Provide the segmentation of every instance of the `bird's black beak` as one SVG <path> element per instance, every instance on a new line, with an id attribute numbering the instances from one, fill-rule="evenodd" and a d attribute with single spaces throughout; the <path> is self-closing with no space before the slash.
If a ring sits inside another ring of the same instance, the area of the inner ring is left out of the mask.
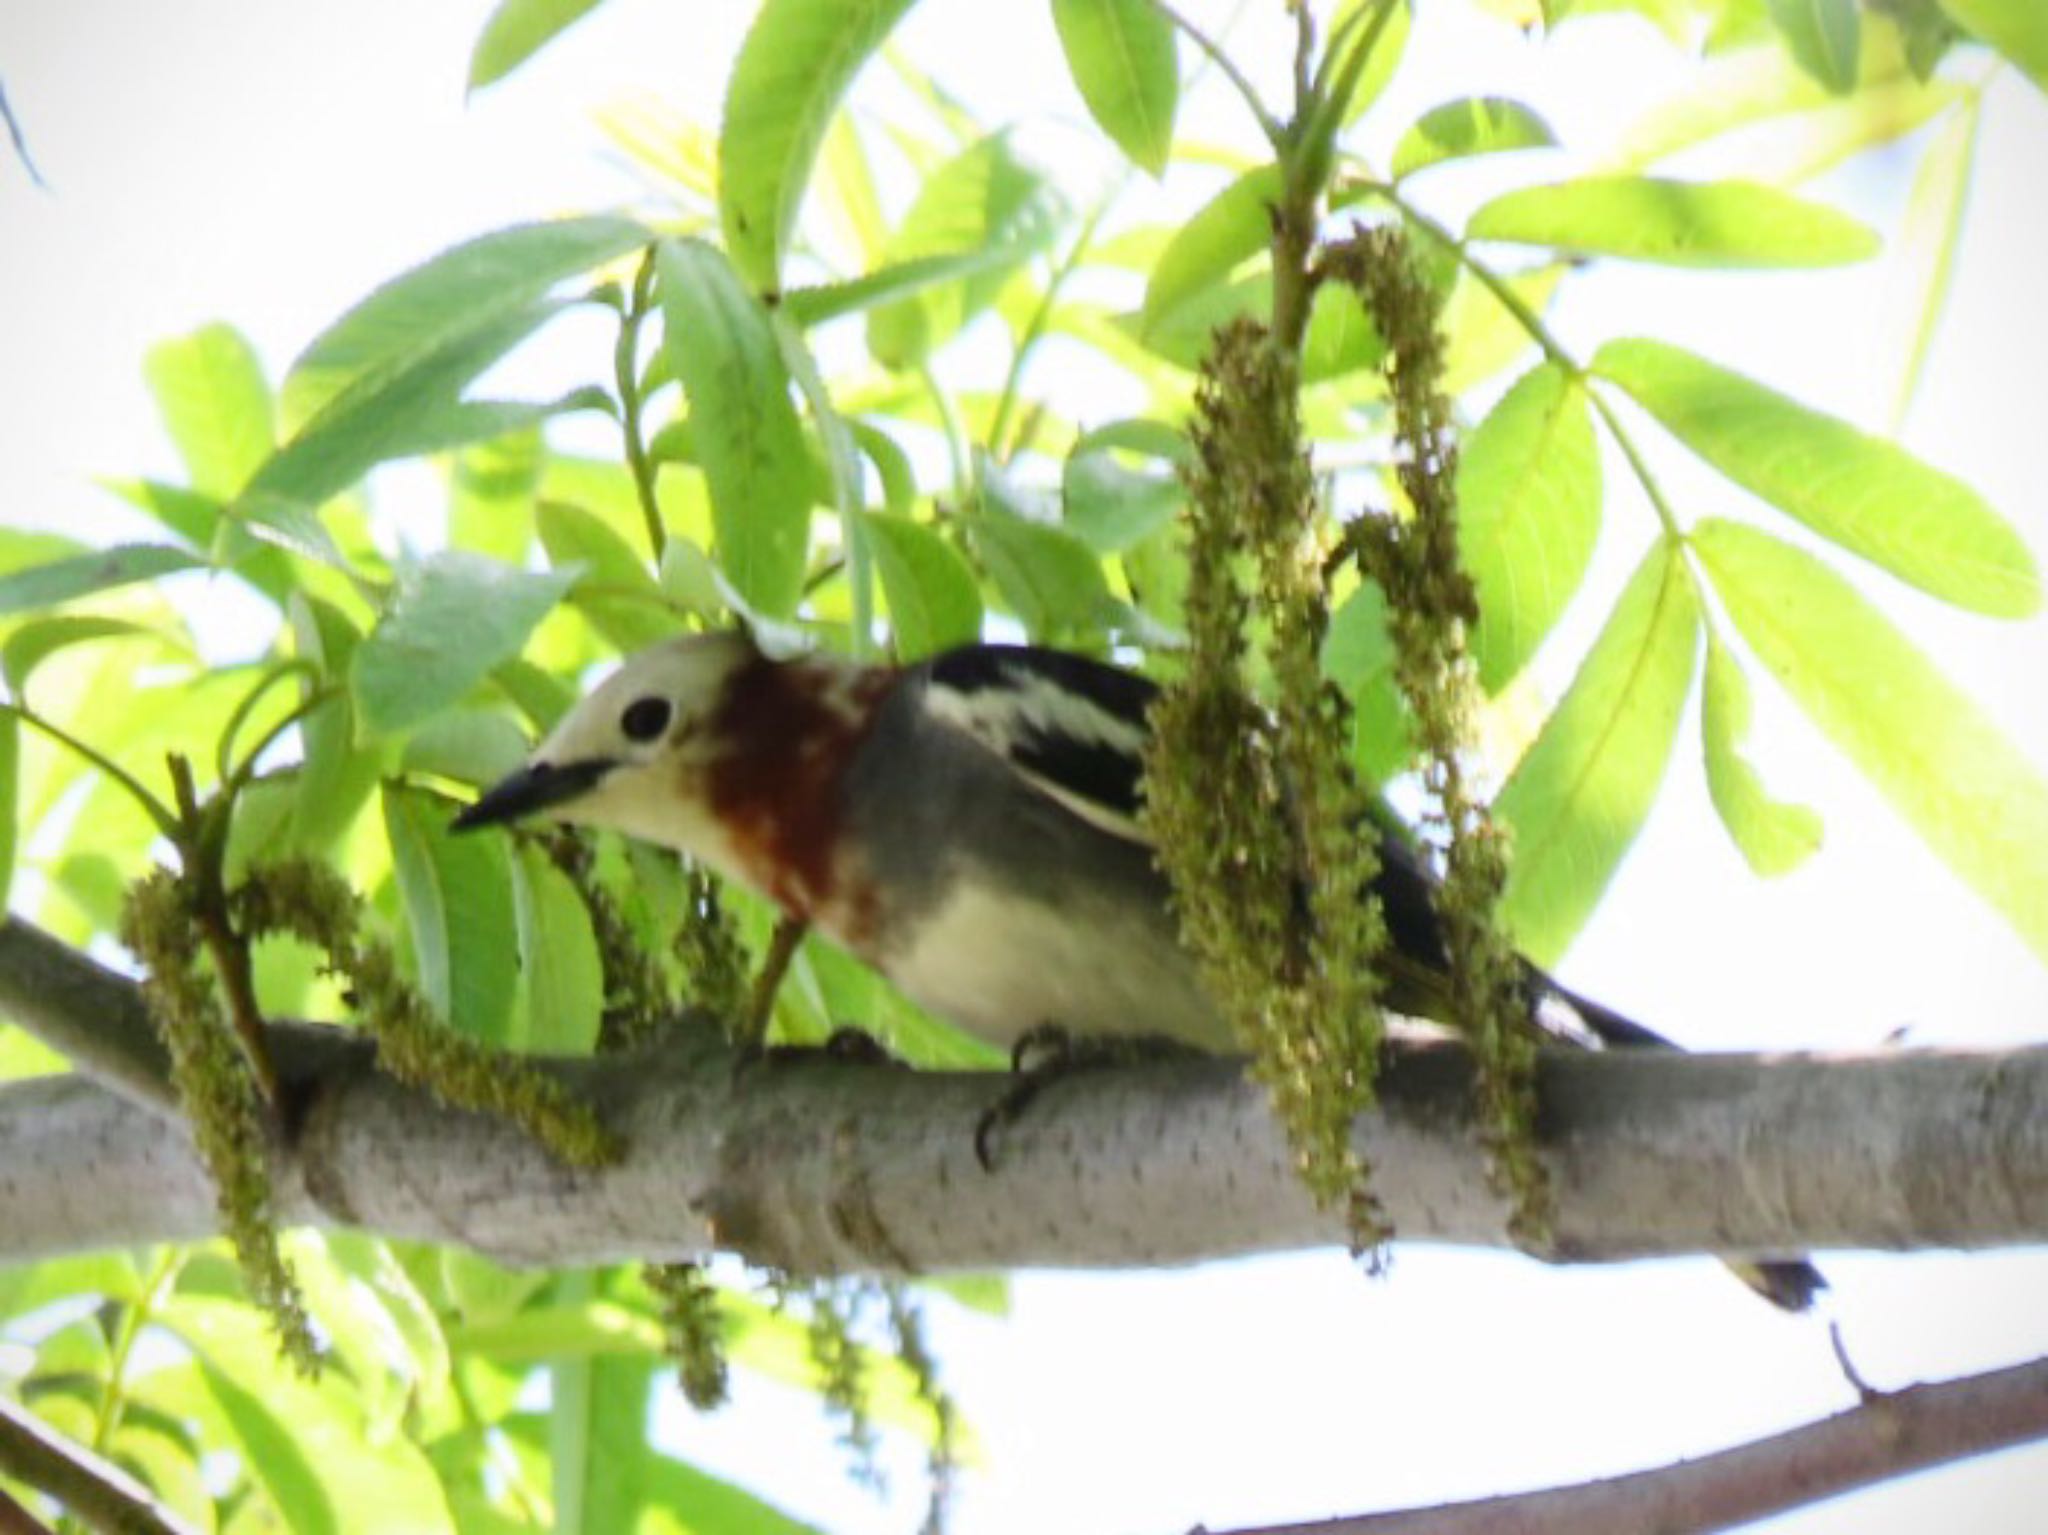
<path id="1" fill-rule="evenodd" d="M 455 833 L 514 821 L 583 795 L 617 765 L 610 759 L 600 758 L 565 764 L 531 762 L 502 779 L 453 819 L 449 829 Z"/>

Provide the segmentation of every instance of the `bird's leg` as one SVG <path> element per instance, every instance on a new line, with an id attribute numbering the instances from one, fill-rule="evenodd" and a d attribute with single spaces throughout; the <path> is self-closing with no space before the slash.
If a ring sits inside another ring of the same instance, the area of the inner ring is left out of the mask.
<path id="1" fill-rule="evenodd" d="M 807 919 L 786 914 L 778 922 L 770 938 L 768 949 L 755 978 L 742 1024 L 741 1042 L 743 1047 L 757 1047 L 764 1041 L 779 988 L 808 929 Z"/>
<path id="2" fill-rule="evenodd" d="M 1047 1086 L 1074 1073 L 1104 1068 L 1203 1057 L 1209 1053 L 1163 1034 L 1076 1037 L 1056 1023 L 1042 1023 L 1023 1033 L 1011 1047 L 1012 1074 L 1004 1091 L 979 1118 L 974 1135 L 975 1155 L 985 1171 L 994 1171 L 994 1140 L 997 1132 L 1016 1122 Z"/>

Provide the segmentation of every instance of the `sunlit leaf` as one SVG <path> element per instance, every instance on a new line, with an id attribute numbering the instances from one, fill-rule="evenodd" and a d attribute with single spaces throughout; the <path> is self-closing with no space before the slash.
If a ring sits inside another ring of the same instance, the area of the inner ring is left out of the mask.
<path id="1" fill-rule="evenodd" d="M 1273 211 L 1281 197 L 1281 174 L 1276 166 L 1263 166 L 1238 177 L 1189 218 L 1156 259 L 1147 284 L 1142 313 L 1147 332 L 1196 295 L 1225 279 L 1240 265 L 1270 246 Z"/>
<path id="2" fill-rule="evenodd" d="M 602 0 L 498 0 L 474 46 L 469 64 L 468 89 L 474 91 L 505 77 L 565 29 L 597 6 Z"/>
<path id="3" fill-rule="evenodd" d="M 1522 951 L 1539 964 L 1553 965 L 1583 926 L 1646 819 L 1664 775 L 1693 678 L 1700 628 L 1699 599 L 1678 545 L 1661 539 L 1641 562 L 1565 694 L 1495 801 L 1495 811 L 1514 831 L 1514 857 L 1500 912 Z"/>
<path id="4" fill-rule="evenodd" d="M 455 1531 L 438 1481 L 424 1454 L 401 1434 L 370 1441 L 359 1408 L 334 1379 L 309 1384 L 278 1358 L 275 1342 L 262 1315 L 239 1303 L 179 1294 L 154 1309 L 151 1320 L 184 1340 L 197 1353 L 203 1385 L 231 1446 L 279 1510 L 288 1512 L 295 1535 L 388 1535 L 396 1530 L 429 1535 Z"/>
<path id="5" fill-rule="evenodd" d="M 589 912 L 573 884 L 539 848 L 521 844 L 512 860 L 514 906 L 522 980 L 519 1003 L 507 1043 L 511 1048 L 545 1054 L 578 1055 L 591 1053 L 597 1043 L 604 998 L 603 966 Z"/>
<path id="6" fill-rule="evenodd" d="M 278 522 L 280 503 L 309 510 L 351 486 L 377 464 L 503 436 L 561 412 L 606 407 L 603 392 L 585 388 L 546 402 L 468 401 L 461 394 L 480 374 L 562 309 L 560 301 L 541 301 L 519 310 L 496 313 L 487 323 L 458 332 L 433 349 L 414 351 L 399 365 L 367 372 L 332 398 L 254 474 L 235 506 L 247 521 L 267 520 L 319 553 L 326 536 L 310 521 L 297 529 Z"/>
<path id="7" fill-rule="evenodd" d="M 913 0 L 765 0 L 729 74 L 719 145 L 720 197 L 726 247 L 740 276 L 756 289 L 778 289 L 782 261 L 829 121 L 857 72 L 909 8 Z"/>
<path id="8" fill-rule="evenodd" d="M 15 699 L 24 697 L 32 673 L 44 660 L 75 645 L 118 639 L 159 641 L 168 649 L 192 656 L 182 638 L 127 618 L 81 612 L 26 621 L 13 629 L 0 647 L 0 676 Z"/>
<path id="9" fill-rule="evenodd" d="M 382 797 L 383 818 L 417 964 L 419 986 L 436 1013 L 461 1035 L 490 1044 L 505 1044 L 509 1033 L 518 972 L 507 958 L 518 952 L 507 841 L 499 836 L 450 837 L 447 828 L 453 809 L 433 796 L 386 783 Z"/>
<path id="10" fill-rule="evenodd" d="M 1174 30 L 1165 13 L 1148 0 L 1052 0 L 1052 14 L 1072 78 L 1097 125 L 1139 166 L 1156 177 L 1163 174 L 1171 149 L 1179 86 Z"/>
<path id="11" fill-rule="evenodd" d="M 1810 807 L 1774 800 L 1755 769 L 1740 751 L 1749 729 L 1751 706 L 1748 684 L 1737 660 L 1709 626 L 1701 718 L 1706 775 L 1711 800 L 1725 828 L 1753 871 L 1761 877 L 1775 877 L 1796 868 L 1820 846 L 1823 830 L 1820 817 Z"/>
<path id="12" fill-rule="evenodd" d="M 104 549 L 13 570 L 0 577 L 0 616 L 50 607 L 104 590 L 153 579 L 203 565 L 203 561 L 187 551 L 165 545 L 117 544 Z"/>
<path id="13" fill-rule="evenodd" d="M 165 424 L 184 461 L 194 490 L 211 497 L 231 500 L 274 446 L 275 430 L 271 392 L 253 348 L 241 334 L 228 325 L 215 322 L 185 336 L 153 345 L 145 356 L 144 374 Z"/>
<path id="14" fill-rule="evenodd" d="M 1751 526 L 1711 519 L 1695 530 L 1692 540 L 1721 602 L 1750 649 L 1818 728 L 1851 760 L 1944 862 L 2001 913 L 2036 953 L 2048 960 L 2048 787 L 1996 724 L 1946 679 L 1913 643 L 1824 562 Z"/>
<path id="15" fill-rule="evenodd" d="M 1403 56 L 1412 25 L 1410 0 L 1343 0 L 1331 15 L 1330 28 L 1332 37 L 1358 12 L 1384 4 L 1392 9 L 1371 45 L 1371 50 L 1357 70 L 1346 99 L 1342 102 L 1341 121 L 1345 126 L 1355 122 L 1367 112 L 1391 80 Z M 1362 25 L 1369 27 L 1373 24 L 1369 17 Z M 1365 40 L 1360 33 L 1355 47 Z"/>
<path id="16" fill-rule="evenodd" d="M 536 426 L 468 446 L 452 456 L 447 542 L 510 564 L 523 563 L 533 538 L 536 497 L 547 455 L 540 429 Z"/>
<path id="17" fill-rule="evenodd" d="M 1098 558 L 1085 544 L 1061 529 L 1013 516 L 987 514 L 960 518 L 1004 605 L 1021 621 L 1032 638 L 1041 641 L 1098 629 L 1109 590 Z"/>
<path id="18" fill-rule="evenodd" d="M 346 692 L 306 716 L 299 728 L 303 750 L 291 838 L 293 845 L 316 851 L 329 847 L 353 821 L 373 788 L 380 763 L 376 751 L 355 744 L 356 699 Z M 285 609 L 295 654 L 316 666 L 318 676 L 302 683 L 302 697 L 309 696 L 315 686 L 347 686 L 360 637 L 344 615 L 316 598 L 294 592 Z"/>
<path id="19" fill-rule="evenodd" d="M 1353 706 L 1352 759 L 1365 783 L 1384 784 L 1406 764 L 1414 749 L 1406 705 L 1394 675 L 1396 656 L 1387 624 L 1384 594 L 1377 584 L 1365 581 L 1348 595 L 1332 616 L 1321 656 L 1322 670 L 1340 687 Z"/>
<path id="20" fill-rule="evenodd" d="M 953 545 L 931 527 L 900 516 L 870 513 L 863 520 L 888 608 L 898 659 L 912 660 L 979 637 L 983 607 L 973 572 Z"/>
<path id="21" fill-rule="evenodd" d="M 892 262 L 858 278 L 789 290 L 783 297 L 780 309 L 806 328 L 848 314 L 915 297 L 931 289 L 970 278 L 1013 271 L 1044 247 L 1042 241 L 1027 241 L 1017 244 L 1001 244 Z"/>
<path id="22" fill-rule="evenodd" d="M 542 501 L 537 512 L 538 533 L 551 565 L 558 569 L 577 568 L 577 579 L 566 600 L 582 612 L 611 645 L 624 653 L 637 650 L 675 633 L 679 627 L 646 563 L 607 523 L 581 508 L 557 501 Z"/>
<path id="23" fill-rule="evenodd" d="M 1902 424 L 1919 385 L 1934 332 L 1946 304 L 1976 151 L 1981 111 L 1973 98 L 1948 117 L 1924 152 L 1914 178 L 1895 251 L 1894 290 L 1910 301 L 1897 312 L 1910 315 L 1892 410 L 1894 432 Z"/>
<path id="24" fill-rule="evenodd" d="M 650 1457 L 645 1468 L 645 1510 L 640 1527 L 650 1535 L 821 1535 L 818 1527 L 792 1517 L 757 1495 L 674 1458 L 658 1454 Z"/>
<path id="25" fill-rule="evenodd" d="M 2048 10 L 2036 0 L 1939 0 L 1942 9 L 1967 33 L 1987 43 L 2028 74 L 2037 86 L 2048 92 Z"/>
<path id="26" fill-rule="evenodd" d="M 1499 97 L 1471 97 L 1444 103 L 1424 113 L 1404 134 L 1394 150 L 1391 171 L 1397 180 L 1434 164 L 1470 157 L 1554 145 L 1557 139 L 1548 125 L 1535 111 L 1511 99 Z"/>
<path id="27" fill-rule="evenodd" d="M 448 550 L 403 568 L 392 604 L 375 629 L 357 647 L 351 668 L 352 688 L 366 729 L 380 734 L 413 725 L 463 696 L 499 663 L 517 654 L 533 629 L 573 584 L 577 571 L 528 572 L 462 551 Z"/>
<path id="28" fill-rule="evenodd" d="M 900 370 L 914 367 L 996 299 L 1012 271 L 1049 243 L 1059 227 L 1062 206 L 1045 178 L 1017 157 L 1005 133 L 979 140 L 928 175 L 885 248 L 892 263 L 987 249 L 1006 253 L 1010 259 L 985 271 L 873 308 L 868 317 L 867 338 L 870 351 L 883 365 Z"/>
<path id="29" fill-rule="evenodd" d="M 514 226 L 461 243 L 388 281 L 323 331 L 295 361 L 282 387 L 280 404 L 286 430 L 294 434 L 343 393 L 380 374 L 407 368 L 429 354 L 443 352 L 466 333 L 496 325 L 510 315 L 532 310 L 558 284 L 646 243 L 651 236 L 640 224 L 611 216 Z"/>
<path id="30" fill-rule="evenodd" d="M 1526 324 L 1490 287 L 1462 269 L 1445 303 L 1441 324 L 1446 339 L 1444 389 L 1453 399 L 1491 379 L 1527 355 L 1536 344 Z M 1567 269 L 1563 263 L 1552 263 L 1500 278 L 1507 290 L 1532 315 L 1540 319 L 1551 302 Z"/>
<path id="31" fill-rule="evenodd" d="M 1868 226 L 1835 210 L 1762 185 L 1735 181 L 1696 183 L 1657 178 L 1620 176 L 1591 178 L 1507 192 L 1480 207 L 1466 224 L 1469 238 L 1507 241 L 1590 255 L 1606 255 L 1674 265 L 1713 267 L 1806 267 L 1834 265 L 1866 259 L 1879 249 L 1879 238 Z"/>
<path id="32" fill-rule="evenodd" d="M 1481 616 L 1470 642 L 1483 688 L 1497 692 L 1525 666 L 1580 584 L 1599 530 L 1602 492 L 1599 459 L 1583 387 L 1556 364 L 1544 363 L 1523 376 L 1467 438 L 1460 455 L 1457 484 L 1461 552 L 1477 588 Z"/>
<path id="33" fill-rule="evenodd" d="M 2039 576 L 2032 556 L 2016 531 L 1969 486 L 1919 460 L 1894 443 L 1866 435 L 1844 422 L 1809 409 L 1763 385 L 1669 344 L 1647 340 L 1610 341 L 1595 355 L 1594 370 L 1617 383 L 1683 442 L 1729 478 L 1826 537 L 1931 594 L 1973 611 L 2004 617 L 2027 616 L 2040 604 Z"/>
<path id="34" fill-rule="evenodd" d="M 1856 88 L 1860 27 L 1857 0 L 1768 0 L 1771 18 L 1791 55 L 1807 73 L 1833 93 L 1844 94 Z"/>
<path id="35" fill-rule="evenodd" d="M 690 405 L 696 453 L 710 489 L 720 567 L 749 604 L 776 618 L 794 612 L 803 584 L 814 485 L 810 451 L 789 394 L 790 380 L 770 319 L 722 253 L 700 240 L 664 241 L 658 249 L 658 276 L 665 320 L 663 345 Z"/>
<path id="36" fill-rule="evenodd" d="M 1062 469 L 1063 524 L 1100 553 L 1121 553 L 1172 522 L 1186 498 L 1177 468 L 1190 457 L 1186 440 L 1161 421 L 1130 420 L 1091 430 L 1075 443 Z M 1145 467 L 1131 467 L 1123 460 L 1127 453 L 1151 462 Z"/>
<path id="37" fill-rule="evenodd" d="M 18 850 L 19 828 L 20 719 L 13 711 L 0 711 L 0 912 L 6 909 Z"/>

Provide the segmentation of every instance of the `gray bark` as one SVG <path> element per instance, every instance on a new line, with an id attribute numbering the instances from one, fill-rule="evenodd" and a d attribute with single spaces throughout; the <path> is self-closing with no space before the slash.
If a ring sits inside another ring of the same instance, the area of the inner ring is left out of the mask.
<path id="1" fill-rule="evenodd" d="M 716 1248 L 803 1274 L 1164 1265 L 1341 1241 L 1341 1226 L 1306 1201 L 1261 1091 L 1221 1059 L 1085 1072 L 1052 1084 L 999 1139 L 992 1173 L 975 1161 L 974 1129 L 1007 1080 L 819 1059 L 746 1065 L 706 1050 L 558 1065 L 628 1139 L 624 1161 L 600 1172 L 570 1171 L 506 1125 L 449 1110 L 375 1072 L 360 1041 L 299 1029 L 280 1041 L 299 1128 L 275 1147 L 283 1218 L 467 1245 L 509 1261 L 544 1264 L 697 1257 Z M 1549 1257 L 1583 1261 L 1682 1251 L 1769 1257 L 1827 1248 L 1983 1247 L 2048 1240 L 2048 1047 L 2000 1053 L 1901 1051 L 1858 1057 L 1555 1053 L 1542 1066 L 1543 1138 L 1557 1193 Z M 182 1128 L 78 1076 L 0 1087 L 0 1261 L 214 1232 L 212 1196 Z M 1379 1195 L 1401 1238 L 1506 1246 L 1507 1215 L 1470 1132 L 1470 1058 L 1449 1045 L 1403 1051 L 1382 1078 L 1382 1106 L 1357 1126 Z"/>

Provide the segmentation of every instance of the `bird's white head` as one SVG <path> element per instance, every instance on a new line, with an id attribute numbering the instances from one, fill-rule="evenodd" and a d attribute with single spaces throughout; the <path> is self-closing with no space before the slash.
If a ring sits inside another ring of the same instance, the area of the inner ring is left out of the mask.
<path id="1" fill-rule="evenodd" d="M 706 801 L 705 778 L 719 751 L 712 725 L 737 675 L 762 662 L 750 639 L 738 632 L 681 637 L 638 652 L 572 708 L 520 768 L 489 790 L 454 822 L 456 831 L 503 823 L 534 815 L 610 829 L 685 852 L 716 855 L 716 833 Z"/>

